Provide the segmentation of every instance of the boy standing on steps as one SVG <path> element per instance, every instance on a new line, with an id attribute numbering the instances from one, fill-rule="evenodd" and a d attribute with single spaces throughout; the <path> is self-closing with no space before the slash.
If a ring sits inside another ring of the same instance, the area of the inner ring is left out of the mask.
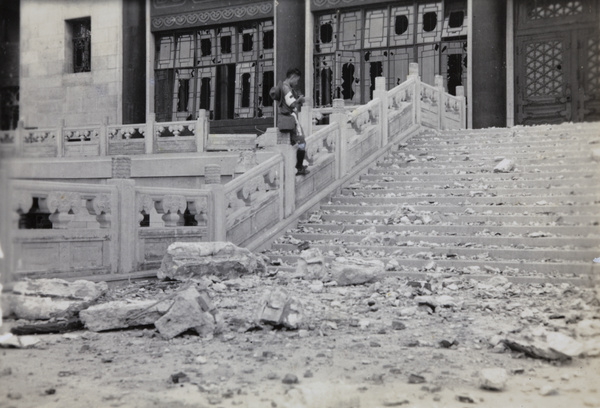
<path id="1" fill-rule="evenodd" d="M 278 126 L 281 132 L 289 132 L 292 146 L 297 147 L 296 154 L 296 163 L 297 175 L 305 175 L 309 173 L 306 166 L 303 165 L 306 154 L 306 143 L 302 128 L 298 119 L 298 110 L 305 101 L 305 97 L 298 92 L 297 86 L 301 76 L 301 71 L 295 67 L 287 71 L 286 78 L 281 85 L 280 94 L 279 109 Z"/>

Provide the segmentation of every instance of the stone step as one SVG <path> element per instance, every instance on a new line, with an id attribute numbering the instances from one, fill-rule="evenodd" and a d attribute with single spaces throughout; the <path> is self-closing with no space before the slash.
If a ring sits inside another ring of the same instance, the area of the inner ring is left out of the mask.
<path id="1" fill-rule="evenodd" d="M 408 163 L 394 162 L 378 162 L 375 168 L 384 171 L 426 171 L 430 173 L 438 171 L 448 172 L 449 171 L 455 172 L 465 171 L 463 172 L 488 173 L 497 174 L 492 171 L 497 163 L 493 162 L 486 163 L 479 161 L 466 161 L 442 163 L 430 162 L 412 162 Z M 516 163 L 514 170 L 509 173 L 515 175 L 523 173 L 560 173 L 565 171 L 597 174 L 600 170 L 600 163 L 595 162 L 591 161 L 576 163 L 540 163 L 538 164 Z"/>
<path id="2" fill-rule="evenodd" d="M 589 140 L 584 139 L 542 140 L 528 140 L 526 139 L 509 141 L 498 139 L 467 138 L 461 141 L 451 140 L 424 138 L 412 138 L 405 142 L 397 143 L 391 152 L 403 152 L 407 150 L 420 150 L 424 149 L 437 151 L 441 153 L 445 153 L 452 152 L 461 153 L 465 151 L 480 151 L 493 150 L 508 151 L 527 150 L 531 152 L 542 150 L 555 154 L 559 154 L 563 152 L 556 149 L 559 147 L 567 151 L 574 151 L 578 152 L 583 148 L 588 148 L 600 145 L 600 136 L 597 140 L 593 139 Z"/>
<path id="3" fill-rule="evenodd" d="M 310 228 L 317 229 L 322 233 L 351 234 L 362 235 L 374 232 L 382 234 L 389 233 L 405 236 L 412 234 L 448 235 L 459 236 L 498 236 L 527 238 L 531 239 L 535 235 L 545 234 L 547 236 L 571 238 L 576 237 L 583 237 L 596 238 L 600 244 L 600 227 L 578 226 L 528 226 L 516 225 L 498 226 L 476 225 L 415 225 L 395 224 L 391 225 L 383 224 L 356 224 L 340 225 L 331 223 L 323 224 L 311 224 Z"/>
<path id="4" fill-rule="evenodd" d="M 348 256 L 359 251 L 367 251 L 380 254 L 385 257 L 394 256 L 398 259 L 415 258 L 437 259 L 480 260 L 487 259 L 492 260 L 505 259 L 512 260 L 517 259 L 537 262 L 553 260 L 588 263 L 597 257 L 597 252 L 593 250 L 569 250 L 526 248 L 521 249 L 513 248 L 490 248 L 489 246 L 476 248 L 468 248 L 457 246 L 430 247 L 425 244 L 409 247 L 399 247 L 395 245 L 388 246 L 376 245 L 345 245 L 322 243 L 311 243 L 311 248 L 318 248 L 322 254 L 332 257 L 337 256 Z M 284 243 L 272 245 L 272 253 L 282 253 L 286 256 L 294 253 L 298 246 Z"/>
<path id="5" fill-rule="evenodd" d="M 381 161 L 392 160 L 396 160 L 403 162 L 411 155 L 420 161 L 430 160 L 434 160 L 438 162 L 454 162 L 463 160 L 467 157 L 474 161 L 486 160 L 492 162 L 499 162 L 500 159 L 509 159 L 513 160 L 517 163 L 551 161 L 561 161 L 565 160 L 574 161 L 591 161 L 591 155 L 590 148 L 586 146 L 576 151 L 572 150 L 566 150 L 561 147 L 552 152 L 545 151 L 541 150 L 537 151 L 533 151 L 527 148 L 515 150 L 504 150 L 498 149 L 478 150 L 452 151 L 442 152 L 438 149 L 404 149 L 400 151 L 393 151 L 386 154 Z"/>
<path id="6" fill-rule="evenodd" d="M 491 188 L 545 188 L 576 187 L 585 187 L 596 188 L 600 183 L 600 173 L 597 177 L 583 178 L 585 179 L 575 178 L 545 179 L 531 177 L 514 180 L 511 178 L 489 178 L 479 177 L 475 180 L 473 177 L 457 176 L 451 179 L 430 177 L 416 181 L 412 180 L 413 176 L 385 176 L 373 174 L 360 175 L 359 182 L 366 185 L 373 184 L 378 184 L 382 186 L 396 188 L 406 188 L 411 190 L 415 190 L 423 188 L 442 188 L 449 185 L 452 189 L 458 188 L 477 189 L 478 186 L 487 185 Z M 357 182 L 355 180 L 351 185 Z"/>
<path id="7" fill-rule="evenodd" d="M 448 205 L 466 205 L 464 206 L 479 205 L 497 206 L 506 205 L 535 206 L 540 209 L 545 206 L 570 205 L 591 205 L 600 204 L 600 195 L 560 196 L 553 197 L 541 196 L 501 197 L 454 197 L 445 195 L 425 197 L 416 195 L 410 196 L 403 196 L 368 197 L 346 196 L 337 196 L 332 199 L 332 203 L 339 204 L 345 204 L 360 205 L 361 203 L 370 204 L 378 204 L 385 205 L 394 204 L 398 205 L 403 204 L 421 204 L 423 205 L 430 204 L 434 207 L 441 204 Z"/>
<path id="8" fill-rule="evenodd" d="M 393 259 L 397 260 L 401 268 L 415 268 L 424 272 L 429 271 L 433 271 L 439 267 L 442 271 L 450 269 L 458 269 L 458 273 L 468 273 L 468 268 L 479 267 L 480 273 L 485 273 L 487 269 L 490 273 L 501 274 L 504 276 L 543 276 L 550 279 L 555 276 L 583 277 L 589 277 L 595 272 L 593 262 L 586 262 L 548 263 L 540 262 L 521 262 L 517 260 L 468 260 L 440 259 L 436 260 L 392 257 L 372 257 L 360 256 L 364 259 L 377 259 L 387 264 Z M 297 263 L 300 256 L 286 255 L 272 257 L 291 267 L 291 271 Z M 333 261 L 334 257 L 325 257 L 325 262 L 329 263 Z M 434 262 L 433 270 L 429 269 Z"/>
<path id="9" fill-rule="evenodd" d="M 540 173 L 522 173 L 518 174 L 512 173 L 485 173 L 459 174 L 437 171 L 433 173 L 429 172 L 421 172 L 401 171 L 389 172 L 391 171 L 371 167 L 369 171 L 360 177 L 375 177 L 388 180 L 405 181 L 425 181 L 429 180 L 442 183 L 455 180 L 462 181 L 493 180 L 502 181 L 533 180 L 531 181 L 546 180 L 600 180 L 600 172 L 588 171 L 580 171 L 553 173 L 544 174 Z"/>
<path id="10" fill-rule="evenodd" d="M 549 198 L 556 197 L 588 195 L 590 191 L 590 187 L 565 187 L 539 188 L 531 187 L 525 188 L 521 187 L 505 188 L 492 187 L 488 188 L 445 188 L 441 186 L 437 188 L 426 187 L 420 188 L 395 188 L 385 183 L 354 183 L 349 186 L 341 190 L 341 195 L 345 196 L 349 195 L 358 196 L 383 196 L 391 194 L 398 196 L 419 194 L 423 196 L 438 196 L 443 195 L 459 197 L 472 197 L 476 196 L 491 197 L 499 196 L 504 197 L 541 196 L 545 196 Z"/>
<path id="11" fill-rule="evenodd" d="M 558 248 L 585 249 L 600 250 L 600 241 L 598 237 L 566 237 L 543 237 L 525 240 L 521 237 L 491 236 L 457 235 L 430 235 L 420 232 L 415 232 L 406 236 L 406 244 L 412 243 L 411 247 L 424 241 L 425 245 L 431 244 L 463 246 L 477 245 L 507 247 L 513 247 L 522 246 L 530 248 L 547 248 L 551 250 Z M 366 236 L 357 234 L 335 234 L 319 232 L 292 232 L 293 237 L 300 241 L 307 241 L 315 243 L 330 243 L 334 244 L 353 243 L 359 244 Z"/>
<path id="12" fill-rule="evenodd" d="M 453 148 L 466 146 L 466 147 L 475 149 L 486 148 L 493 146 L 497 146 L 503 149 L 508 149 L 529 146 L 541 146 L 545 145 L 550 146 L 560 145 L 569 148 L 575 148 L 588 145 L 591 146 L 600 144 L 600 135 L 582 134 L 566 137 L 543 137 L 523 138 L 501 137 L 494 137 L 478 135 L 470 135 L 462 137 L 437 137 L 430 135 L 416 136 L 404 142 L 398 143 L 398 146 L 405 147 L 424 146 L 428 145 L 434 148 Z"/>
<path id="13" fill-rule="evenodd" d="M 544 206 L 541 208 L 537 207 L 515 206 L 506 205 L 502 206 L 476 205 L 470 205 L 469 207 L 452 205 L 438 205 L 433 208 L 429 205 L 411 205 L 411 207 L 416 213 L 434 212 L 442 214 L 462 214 L 471 216 L 465 212 L 468 207 L 473 210 L 474 214 L 484 215 L 488 211 L 492 211 L 492 214 L 503 215 L 517 215 L 522 216 L 551 215 L 555 216 L 566 215 L 580 215 L 586 217 L 590 216 L 597 217 L 600 213 L 600 208 L 598 205 L 582 206 Z M 403 206 L 397 204 L 383 205 L 348 205 L 327 203 L 321 205 L 321 210 L 327 214 L 335 212 L 348 213 L 362 212 L 366 214 L 382 214 L 389 215 Z"/>
<path id="14" fill-rule="evenodd" d="M 600 225 L 600 213 L 592 215 L 524 215 L 520 214 L 488 215 L 474 215 L 466 214 L 464 210 L 462 212 L 451 214 L 437 212 L 431 215 L 431 211 L 410 213 L 417 215 L 422 215 L 427 214 L 435 220 L 439 218 L 439 221 L 435 221 L 427 225 L 451 222 L 455 225 L 461 225 L 477 223 L 490 226 L 495 225 L 509 225 L 515 223 L 522 225 L 528 224 L 532 225 L 549 224 L 555 225 L 592 226 L 596 226 Z M 361 221 L 367 220 L 370 222 L 386 223 L 391 217 L 395 217 L 396 212 L 392 210 L 388 214 L 368 215 L 360 212 L 353 214 L 325 213 L 321 212 L 321 218 L 324 223 L 351 224 L 356 224 Z M 318 223 L 309 223 L 309 225 L 318 225 Z"/>

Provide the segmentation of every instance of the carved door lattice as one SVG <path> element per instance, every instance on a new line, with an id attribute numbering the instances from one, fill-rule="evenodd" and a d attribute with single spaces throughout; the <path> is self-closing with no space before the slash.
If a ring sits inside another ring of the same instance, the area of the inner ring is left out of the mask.
<path id="1" fill-rule="evenodd" d="M 531 20 L 539 20 L 566 16 L 570 16 L 582 14 L 584 10 L 584 6 L 582 1 L 546 0 L 536 0 L 528 4 L 528 18 Z"/>
<path id="2" fill-rule="evenodd" d="M 600 25 L 600 4 L 595 0 L 516 0 L 515 62 L 515 103 L 517 124 L 558 123 L 566 121 L 589 121 L 600 120 L 600 33 L 598 29 Z"/>
<path id="3" fill-rule="evenodd" d="M 525 89 L 526 97 L 550 95 L 560 95 L 563 90 L 564 80 L 563 69 L 563 56 L 562 41 L 558 41 L 536 42 L 527 44 L 525 52 Z"/>

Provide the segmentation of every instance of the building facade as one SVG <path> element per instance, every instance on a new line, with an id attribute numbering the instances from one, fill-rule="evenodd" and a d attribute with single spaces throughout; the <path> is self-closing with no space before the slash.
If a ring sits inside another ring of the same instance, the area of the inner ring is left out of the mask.
<path id="1" fill-rule="evenodd" d="M 15 108 L 27 127 L 53 126 L 58 118 L 70 125 L 107 121 L 117 123 L 141 123 L 152 113 L 158 121 L 194 120 L 199 109 L 206 109 L 215 133 L 253 133 L 274 125 L 274 109 L 268 91 L 293 66 L 304 72 L 302 87 L 315 107 L 328 107 L 339 97 L 348 105 L 362 104 L 371 99 L 376 76 L 386 76 L 388 89 L 405 80 L 410 62 L 419 62 L 421 80 L 431 84 L 435 75 L 443 76 L 445 89 L 453 94 L 458 85 L 466 88 L 470 125 L 475 128 L 527 124 L 600 120 L 600 8 L 596 0 L 254 0 L 127 0 L 60 2 L 21 0 L 17 11 L 12 3 L 9 12 L 18 14 L 20 29 L 4 20 L 3 49 L 13 57 L 1 69 L 14 75 L 2 83 L 2 127 L 14 126 Z M 10 48 L 18 38 L 18 51 Z M 8 2 L 1 2 L 4 11 Z"/>

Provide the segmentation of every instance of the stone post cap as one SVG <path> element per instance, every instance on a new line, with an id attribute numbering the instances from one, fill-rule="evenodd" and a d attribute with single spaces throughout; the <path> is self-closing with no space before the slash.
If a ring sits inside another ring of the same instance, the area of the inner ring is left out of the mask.
<path id="1" fill-rule="evenodd" d="M 386 90 L 386 78 L 382 76 L 375 78 L 375 89 L 378 90 Z"/>
<path id="2" fill-rule="evenodd" d="M 436 88 L 437 87 L 443 87 L 444 85 L 444 80 L 442 75 L 435 75 L 435 79 L 434 79 Z"/>
<path id="3" fill-rule="evenodd" d="M 221 166 L 217 164 L 209 164 L 205 165 L 205 184 L 221 184 Z"/>
<path id="4" fill-rule="evenodd" d="M 414 62 L 409 64 L 409 76 L 414 75 L 419 75 L 419 64 Z"/>

